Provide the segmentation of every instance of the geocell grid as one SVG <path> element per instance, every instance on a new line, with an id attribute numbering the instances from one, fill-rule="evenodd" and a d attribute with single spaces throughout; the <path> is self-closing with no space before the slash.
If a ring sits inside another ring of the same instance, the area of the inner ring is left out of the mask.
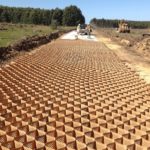
<path id="1" fill-rule="evenodd" d="M 129 68 L 117 57 L 115 53 L 105 47 L 102 43 L 94 42 L 78 41 L 56 40 L 56 41 L 41 47 L 36 51 L 17 58 L 14 62 L 0 68 L 0 150 L 74 150 L 123 150 L 142 150 L 150 149 L 150 87 L 134 72 Z"/>

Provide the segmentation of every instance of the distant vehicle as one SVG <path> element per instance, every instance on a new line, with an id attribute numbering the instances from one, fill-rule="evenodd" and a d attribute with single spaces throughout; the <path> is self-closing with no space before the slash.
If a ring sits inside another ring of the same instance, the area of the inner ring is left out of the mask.
<path id="1" fill-rule="evenodd" d="M 80 23 L 77 28 L 77 30 L 78 34 L 83 35 L 89 35 L 89 30 L 87 29 L 87 25 L 85 24 L 80 25 Z M 79 26 L 80 26 L 80 27 L 79 28 Z"/>
<path id="2" fill-rule="evenodd" d="M 118 32 L 121 33 L 130 33 L 130 29 L 128 23 L 126 23 L 123 19 L 121 22 L 120 20 Z"/>

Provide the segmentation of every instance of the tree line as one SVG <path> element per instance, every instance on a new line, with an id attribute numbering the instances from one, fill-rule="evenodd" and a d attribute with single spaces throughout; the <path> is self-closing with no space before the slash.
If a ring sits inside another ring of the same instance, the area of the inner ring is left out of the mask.
<path id="1" fill-rule="evenodd" d="M 31 8 L 20 8 L 14 7 L 0 6 L 0 22 L 15 23 L 31 24 L 42 25 L 50 25 L 54 23 L 58 25 L 74 26 L 78 24 L 79 23 L 85 23 L 85 19 L 80 9 L 76 6 L 71 5 L 71 6 L 66 7 L 65 9 L 59 9 L 59 8 L 48 10 L 49 9 Z"/>
<path id="2" fill-rule="evenodd" d="M 95 25 L 99 27 L 103 27 L 106 28 L 104 27 L 109 28 L 118 28 L 118 25 L 121 20 L 117 20 L 105 19 L 97 19 L 95 18 L 91 20 L 91 24 Z M 129 25 L 131 28 L 136 28 L 141 29 L 150 28 L 150 21 L 126 21 Z"/>

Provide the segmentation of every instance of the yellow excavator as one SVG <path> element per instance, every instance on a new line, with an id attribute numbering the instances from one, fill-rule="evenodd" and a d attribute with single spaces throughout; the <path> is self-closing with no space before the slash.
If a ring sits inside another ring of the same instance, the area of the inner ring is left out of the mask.
<path id="1" fill-rule="evenodd" d="M 130 33 L 130 28 L 128 24 L 129 23 L 127 23 L 123 20 L 119 22 L 119 28 L 118 29 L 119 33 Z"/>

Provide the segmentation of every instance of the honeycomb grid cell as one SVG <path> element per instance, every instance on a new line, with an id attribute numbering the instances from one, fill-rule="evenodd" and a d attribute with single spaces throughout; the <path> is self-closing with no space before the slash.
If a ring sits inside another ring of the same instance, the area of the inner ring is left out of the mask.
<path id="1" fill-rule="evenodd" d="M 150 87 L 134 72 L 128 67 L 110 50 L 104 44 L 97 42 L 75 41 L 59 40 L 59 39 L 44 46 L 34 53 L 28 54 L 16 58 L 14 62 L 0 68 L 0 150 L 30 150 L 34 149 L 39 150 L 69 150 L 73 149 L 82 150 L 107 150 L 111 149 L 116 150 L 135 150 L 150 149 Z"/>

